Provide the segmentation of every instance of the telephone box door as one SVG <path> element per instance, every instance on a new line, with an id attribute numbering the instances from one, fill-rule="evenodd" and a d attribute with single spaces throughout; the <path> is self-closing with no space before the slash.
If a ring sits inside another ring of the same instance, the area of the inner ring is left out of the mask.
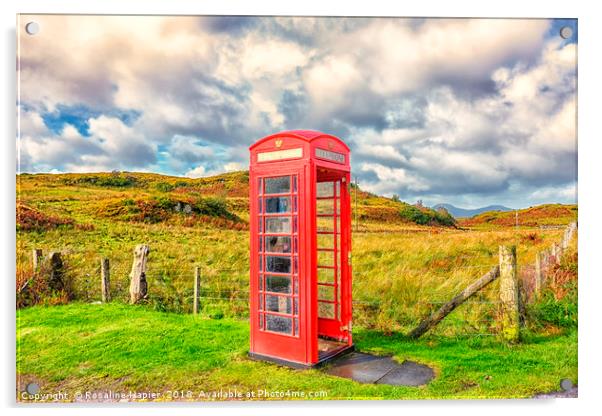
<path id="1" fill-rule="evenodd" d="M 339 341 L 346 342 L 350 341 L 350 330 L 349 325 L 351 312 L 349 306 L 351 285 L 350 278 L 350 246 L 349 213 L 348 173 L 333 171 L 325 171 L 321 173 L 318 169 L 318 180 L 316 192 L 317 254 L 318 316 L 318 332 L 320 336 L 324 336 Z"/>
<path id="2" fill-rule="evenodd" d="M 252 193 L 255 197 L 251 204 L 251 218 L 256 218 L 251 234 L 256 237 L 256 241 L 251 241 L 251 290 L 259 296 L 251 298 L 251 309 L 252 313 L 251 332 L 252 353 L 273 357 L 284 357 L 293 362 L 306 363 L 310 360 L 306 343 L 307 339 L 307 329 L 304 321 L 306 297 L 306 279 L 299 279 L 305 274 L 304 256 L 300 241 L 304 241 L 304 230 L 301 223 L 304 213 L 303 194 L 300 190 L 306 181 L 301 168 L 292 170 L 256 170 L 251 177 Z"/>

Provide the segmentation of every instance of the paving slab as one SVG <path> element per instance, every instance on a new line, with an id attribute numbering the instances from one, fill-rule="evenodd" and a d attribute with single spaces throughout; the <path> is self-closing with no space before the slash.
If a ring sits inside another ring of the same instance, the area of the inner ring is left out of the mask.
<path id="1" fill-rule="evenodd" d="M 390 357 L 373 355 L 359 352 L 353 352 L 335 360 L 322 370 L 328 374 L 340 377 L 352 379 L 360 383 L 373 384 L 382 384 L 412 386 L 419 386 L 427 383 L 435 377 L 433 369 L 425 365 L 406 360 L 401 364 L 397 362 Z"/>
<path id="2" fill-rule="evenodd" d="M 425 385 L 435 377 L 435 374 L 433 369 L 425 365 L 407 360 L 401 364 L 397 364 L 398 367 L 393 369 L 376 382 L 378 384 L 384 384 L 404 386 L 416 386 Z"/>

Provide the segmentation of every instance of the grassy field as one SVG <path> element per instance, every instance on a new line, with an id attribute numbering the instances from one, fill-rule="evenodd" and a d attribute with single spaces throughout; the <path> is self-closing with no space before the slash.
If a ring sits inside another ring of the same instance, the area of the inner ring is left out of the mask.
<path id="1" fill-rule="evenodd" d="M 356 346 L 363 351 L 392 355 L 396 360 L 412 359 L 432 366 L 438 376 L 425 387 L 401 387 L 382 385 L 367 385 L 325 374 L 318 370 L 294 370 L 248 359 L 248 321 L 236 319 L 212 319 L 187 315 L 151 311 L 144 307 L 119 304 L 96 305 L 75 303 L 70 305 L 49 307 L 38 306 L 18 311 L 17 341 L 17 366 L 21 385 L 37 380 L 46 392 L 61 391 L 69 393 L 69 400 L 73 400 L 77 392 L 136 391 L 160 392 L 164 394 L 156 400 L 173 400 L 173 391 L 182 392 L 187 400 L 211 400 L 213 392 L 237 390 L 245 397 L 252 391 L 319 393 L 317 399 L 414 399 L 530 397 L 536 393 L 558 389 L 559 379 L 568 378 L 577 383 L 577 333 L 573 330 L 560 334 L 546 336 L 528 333 L 520 345 L 508 345 L 490 337 L 475 337 L 460 339 L 430 335 L 418 341 L 410 341 L 399 334 L 390 336 L 377 331 L 355 328 L 354 335 Z"/>
<path id="2" fill-rule="evenodd" d="M 358 223 L 353 226 L 353 258 L 354 339 L 361 350 L 413 359 L 434 366 L 438 378 L 424 388 L 361 385 L 313 371 L 301 372 L 250 361 L 246 357 L 248 342 L 248 175 L 243 171 L 210 178 L 194 179 L 127 173 L 44 175 L 18 175 L 17 222 L 17 289 L 33 276 L 31 250 L 40 247 L 45 254 L 58 249 L 63 254 L 70 293 L 56 294 L 34 284 L 44 279 L 35 279 L 29 289 L 40 296 L 34 299 L 18 295 L 18 370 L 21 380 L 40 379 L 47 388 L 98 390 L 112 388 L 213 390 L 223 388 L 327 391 L 327 398 L 400 398 L 523 397 L 555 389 L 563 376 L 577 382 L 577 247 L 575 238 L 562 264 L 554 268 L 551 285 L 538 301 L 528 306 L 524 343 L 510 346 L 497 339 L 498 283 L 493 283 L 451 314 L 425 338 L 413 342 L 404 337 L 418 322 L 498 262 L 498 245 L 517 245 L 519 275 L 529 277 L 536 253 L 560 241 L 564 225 L 576 220 L 577 206 L 548 205 L 519 212 L 521 226 L 516 229 L 508 214 L 491 213 L 458 223 L 445 213 L 358 191 Z M 149 299 L 143 306 L 126 306 L 133 246 L 142 243 L 151 245 L 148 269 Z M 90 304 L 100 299 L 100 257 L 110 258 L 112 305 Z M 191 312 L 193 271 L 195 266 L 202 267 L 202 317 L 186 315 Z"/>
<path id="3" fill-rule="evenodd" d="M 194 180 L 150 174 L 113 174 L 19 175 L 19 203 L 31 210 L 18 221 L 17 265 L 22 280 L 31 275 L 31 249 L 40 248 L 46 253 L 55 250 L 63 251 L 74 298 L 83 301 L 99 300 L 99 262 L 101 257 L 110 257 L 113 298 L 126 301 L 132 250 L 137 243 L 148 243 L 151 248 L 148 276 L 151 307 L 158 311 L 190 312 L 192 303 L 192 279 L 194 266 L 201 265 L 203 305 L 209 315 L 246 317 L 248 284 L 247 177 L 244 171 L 215 177 Z M 454 226 L 424 225 L 420 215 L 409 221 L 408 211 L 416 210 L 434 221 L 435 212 L 358 191 L 358 228 L 353 234 L 354 298 L 356 302 L 354 321 L 367 327 L 385 330 L 406 330 L 439 305 L 496 264 L 499 244 L 517 244 L 519 265 L 526 267 L 533 263 L 536 252 L 559 240 L 563 230 L 532 227 L 460 228 Z M 460 322 L 449 321 L 436 329 L 442 333 L 490 332 L 496 306 L 484 302 L 495 299 L 496 283 L 473 304 L 460 309 L 456 314 Z M 176 209 L 178 204 L 193 206 L 189 214 Z M 566 215 L 557 219 L 558 224 L 566 224 L 575 218 Z"/>

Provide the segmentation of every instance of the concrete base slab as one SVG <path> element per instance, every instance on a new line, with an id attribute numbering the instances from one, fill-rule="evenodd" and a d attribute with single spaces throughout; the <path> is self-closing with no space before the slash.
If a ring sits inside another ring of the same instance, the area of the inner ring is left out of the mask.
<path id="1" fill-rule="evenodd" d="M 370 354 L 357 352 L 353 352 L 335 360 L 323 369 L 328 374 L 340 377 L 352 379 L 361 383 L 372 384 L 382 384 L 406 386 L 418 386 L 426 384 L 434 378 L 435 374 L 432 368 L 425 365 L 407 360 L 400 364 L 390 357 L 375 356 Z"/>

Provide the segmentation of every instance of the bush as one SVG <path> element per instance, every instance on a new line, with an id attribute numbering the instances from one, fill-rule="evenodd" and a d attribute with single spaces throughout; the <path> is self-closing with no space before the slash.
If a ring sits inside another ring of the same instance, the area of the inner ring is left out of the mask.
<path id="1" fill-rule="evenodd" d="M 131 187 L 137 185 L 138 181 L 136 177 L 129 175 L 125 175 L 115 172 L 108 175 L 87 175 L 74 177 L 70 177 L 63 179 L 63 183 L 67 185 L 91 185 L 103 187 Z"/>
<path id="2" fill-rule="evenodd" d="M 549 290 L 544 291 L 541 300 L 531 305 L 530 312 L 531 316 L 540 324 L 549 324 L 564 328 L 577 328 L 578 320 L 577 292 L 576 288 L 568 293 L 571 293 L 560 300 L 556 300 L 553 291 Z"/>
<path id="3" fill-rule="evenodd" d="M 129 221 L 149 223 L 157 223 L 172 220 L 182 223 L 186 226 L 193 226 L 208 220 L 213 225 L 223 228 L 234 228 L 239 229 L 238 224 L 246 228 L 246 224 L 237 216 L 229 210 L 225 200 L 211 197 L 206 198 L 175 195 L 163 195 L 145 199 L 133 200 L 129 198 L 115 201 L 99 206 L 97 214 L 106 218 L 113 218 L 125 221 Z"/>
<path id="4" fill-rule="evenodd" d="M 564 328 L 577 328 L 578 314 L 578 256 L 576 251 L 568 253 L 562 257 L 560 264 L 553 267 L 548 278 L 548 285 L 539 300 L 530 306 L 530 311 L 531 317 L 540 324 L 549 324 Z"/>
<path id="5" fill-rule="evenodd" d="M 436 224 L 446 226 L 451 226 L 455 225 L 455 219 L 447 212 L 438 212 L 428 208 L 419 208 L 412 205 L 405 204 L 399 211 L 399 214 L 401 218 L 409 222 L 413 222 L 420 225 Z"/>
<path id="6" fill-rule="evenodd" d="M 37 305 L 37 304 L 50 305 L 66 304 L 74 297 L 70 278 L 64 277 L 64 288 L 58 290 L 54 290 L 49 287 L 48 278 L 51 272 L 48 262 L 43 262 L 38 270 L 34 271 L 31 265 L 18 265 L 16 271 L 16 309 Z"/>
<path id="7" fill-rule="evenodd" d="M 170 192 L 174 190 L 175 188 L 175 186 L 165 182 L 159 182 L 155 184 L 155 187 L 158 191 L 163 192 Z"/>
<path id="8" fill-rule="evenodd" d="M 56 228 L 62 226 L 74 226 L 74 221 L 69 218 L 63 218 L 46 214 L 23 204 L 17 204 L 16 211 L 16 227 L 17 231 L 44 231 Z"/>

